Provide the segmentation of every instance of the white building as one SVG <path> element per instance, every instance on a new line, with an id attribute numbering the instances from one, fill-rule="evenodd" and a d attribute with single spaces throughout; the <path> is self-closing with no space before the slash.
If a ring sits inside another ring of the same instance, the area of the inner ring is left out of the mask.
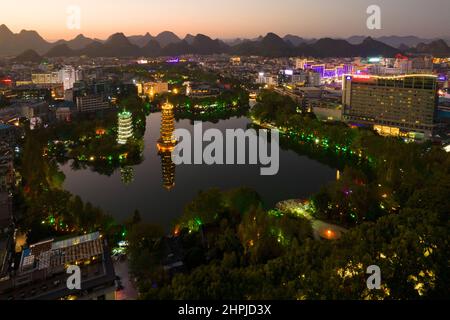
<path id="1" fill-rule="evenodd" d="M 271 86 L 277 85 L 277 77 L 271 76 L 272 75 L 267 75 L 263 72 L 261 72 L 258 74 L 257 83 L 259 84 L 263 84 Z"/>
<path id="2" fill-rule="evenodd" d="M 75 69 L 71 66 L 65 66 L 64 68 L 60 70 L 60 79 L 64 86 L 64 90 L 67 90 L 72 89 L 76 80 L 76 74 Z"/>
<path id="3" fill-rule="evenodd" d="M 78 67 L 75 72 L 75 81 L 80 81 L 84 80 L 84 70 L 80 67 Z"/>

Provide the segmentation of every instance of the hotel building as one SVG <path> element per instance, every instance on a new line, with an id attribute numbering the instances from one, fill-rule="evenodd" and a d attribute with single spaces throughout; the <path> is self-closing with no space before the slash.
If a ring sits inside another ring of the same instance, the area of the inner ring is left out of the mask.
<path id="1" fill-rule="evenodd" d="M 81 96 L 76 98 L 76 103 L 78 112 L 82 113 L 89 112 L 95 112 L 105 110 L 110 108 L 109 102 L 102 96 L 100 95 L 88 95 L 86 96 Z"/>
<path id="2" fill-rule="evenodd" d="M 415 75 L 393 76 L 349 75 L 343 76 L 343 104 L 344 110 L 343 117 L 346 122 L 371 126 L 382 135 L 389 135 L 407 137 L 414 139 L 426 139 L 432 136 L 437 105 L 437 78 L 432 75 Z"/>

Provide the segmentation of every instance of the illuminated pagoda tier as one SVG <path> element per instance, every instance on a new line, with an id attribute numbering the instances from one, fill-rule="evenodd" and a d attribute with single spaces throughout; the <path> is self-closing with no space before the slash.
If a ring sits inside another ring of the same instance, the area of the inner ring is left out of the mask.
<path id="1" fill-rule="evenodd" d="M 176 146 L 177 142 L 174 136 L 175 126 L 175 119 L 173 109 L 175 108 L 168 101 L 162 106 L 161 123 L 160 134 L 160 138 L 157 145 L 161 159 L 162 165 L 163 185 L 167 190 L 171 190 L 175 185 L 175 165 L 172 160 L 172 153 Z"/>
<path id="2" fill-rule="evenodd" d="M 134 171 L 133 167 L 129 166 L 125 166 L 120 169 L 121 176 L 121 180 L 123 184 L 127 185 L 131 184 L 134 180 Z"/>
<path id="3" fill-rule="evenodd" d="M 160 134 L 160 138 L 158 141 L 158 150 L 161 152 L 167 152 L 165 151 L 171 152 L 173 151 L 177 143 L 174 136 L 175 127 L 174 106 L 167 101 L 162 107 L 161 121 Z"/>
<path id="4" fill-rule="evenodd" d="M 118 114 L 118 128 L 117 143 L 123 145 L 127 143 L 129 139 L 133 138 L 133 126 L 132 113 L 128 111 L 125 110 L 119 113 Z"/>

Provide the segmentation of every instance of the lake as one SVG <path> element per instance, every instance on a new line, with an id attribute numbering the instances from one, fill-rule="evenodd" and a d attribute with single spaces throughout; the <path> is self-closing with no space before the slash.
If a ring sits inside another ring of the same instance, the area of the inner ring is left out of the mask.
<path id="1" fill-rule="evenodd" d="M 278 174 L 273 176 L 260 176 L 260 165 L 182 165 L 176 166 L 174 174 L 175 184 L 170 190 L 164 187 L 162 158 L 158 155 L 157 142 L 160 137 L 161 113 L 155 113 L 147 116 L 146 123 L 144 160 L 141 164 L 132 167 L 127 170 L 118 170 L 111 176 L 105 176 L 87 169 L 81 170 L 73 170 L 68 162 L 60 167 L 66 176 L 63 188 L 111 214 L 120 222 L 131 216 L 137 208 L 145 222 L 160 224 L 168 229 L 172 226 L 173 221 L 182 214 L 184 206 L 197 195 L 200 190 L 206 190 L 214 187 L 225 190 L 243 186 L 249 187 L 257 191 L 263 199 L 266 206 L 271 207 L 280 201 L 295 198 L 305 198 L 319 191 L 322 186 L 336 179 L 336 169 L 308 157 L 300 155 L 293 151 L 280 149 L 279 168 Z M 217 123 L 203 122 L 203 129 L 216 128 L 223 132 L 227 129 L 247 128 L 250 122 L 246 117 L 222 120 Z M 181 120 L 175 123 L 175 128 L 185 128 L 193 133 L 193 123 L 189 120 Z M 170 165 L 165 167 L 167 185 L 167 172 L 173 173 Z M 121 180 L 126 176 L 130 182 L 126 184 Z"/>

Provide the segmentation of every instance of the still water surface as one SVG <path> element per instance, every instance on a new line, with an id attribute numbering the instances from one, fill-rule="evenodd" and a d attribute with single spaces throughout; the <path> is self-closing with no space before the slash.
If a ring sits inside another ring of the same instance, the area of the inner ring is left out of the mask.
<path id="1" fill-rule="evenodd" d="M 101 175 L 88 169 L 82 170 L 73 170 L 69 163 L 60 167 L 66 176 L 64 187 L 69 191 L 81 197 L 84 201 L 88 201 L 113 215 L 119 222 L 127 218 L 137 209 L 145 221 L 162 225 L 166 228 L 170 228 L 174 220 L 182 214 L 184 206 L 201 190 L 206 190 L 215 187 L 225 190 L 241 186 L 245 186 L 255 189 L 263 198 L 266 206 L 273 206 L 280 201 L 293 198 L 305 198 L 318 191 L 324 185 L 334 180 L 336 176 L 336 170 L 315 160 L 300 155 L 292 151 L 280 149 L 280 168 L 278 174 L 274 176 L 260 176 L 260 166 L 246 165 L 180 165 L 175 168 L 175 186 L 169 191 L 163 187 L 162 162 L 156 146 L 160 135 L 160 127 L 161 115 L 157 113 L 148 116 L 146 122 L 144 161 L 139 165 L 132 167 L 131 173 L 134 177 L 129 184 L 123 184 L 120 169 L 111 176 Z M 249 120 L 245 117 L 222 120 L 217 123 L 203 122 L 203 129 L 216 128 L 223 132 L 227 129 L 247 128 Z M 186 128 L 193 134 L 193 123 L 189 120 L 181 120 L 175 124 L 176 128 Z"/>

